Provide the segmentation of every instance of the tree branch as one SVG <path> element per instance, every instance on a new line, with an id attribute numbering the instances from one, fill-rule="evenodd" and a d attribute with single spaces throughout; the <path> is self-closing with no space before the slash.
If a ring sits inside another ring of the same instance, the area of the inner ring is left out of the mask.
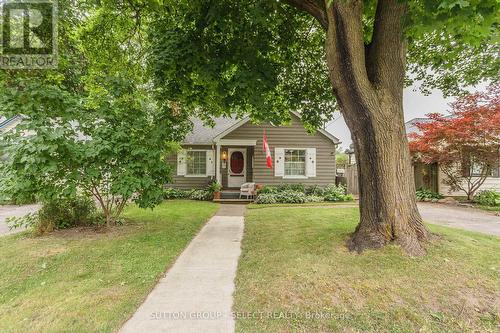
<path id="1" fill-rule="evenodd" d="M 402 21 L 407 9 L 407 5 L 397 0 L 379 0 L 377 6 L 372 39 L 367 51 L 367 70 L 370 81 L 377 86 L 387 86 L 392 87 L 391 83 L 400 85 L 404 84 L 405 67 L 406 59 L 406 48 L 403 32 Z"/>
<path id="2" fill-rule="evenodd" d="M 325 7 L 322 1 L 308 0 L 284 0 L 284 2 L 300 10 L 308 13 L 314 17 L 321 25 L 325 30 L 328 28 L 328 23 L 325 11 Z"/>

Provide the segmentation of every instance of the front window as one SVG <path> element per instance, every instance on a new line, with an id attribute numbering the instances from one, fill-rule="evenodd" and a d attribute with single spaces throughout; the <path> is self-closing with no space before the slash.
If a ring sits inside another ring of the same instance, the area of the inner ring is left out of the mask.
<path id="1" fill-rule="evenodd" d="M 305 161 L 306 151 L 301 149 L 285 149 L 285 161 L 284 166 L 285 176 L 305 176 Z"/>
<path id="2" fill-rule="evenodd" d="M 188 151 L 187 154 L 187 174 L 190 175 L 206 175 L 206 151 Z"/>
<path id="3" fill-rule="evenodd" d="M 479 163 L 476 163 L 472 162 L 471 164 L 470 173 L 471 171 L 471 176 L 475 177 L 479 177 L 482 176 L 483 170 L 483 168 L 488 167 L 483 164 Z M 491 176 L 493 175 L 493 171 L 491 167 L 487 176 Z"/>

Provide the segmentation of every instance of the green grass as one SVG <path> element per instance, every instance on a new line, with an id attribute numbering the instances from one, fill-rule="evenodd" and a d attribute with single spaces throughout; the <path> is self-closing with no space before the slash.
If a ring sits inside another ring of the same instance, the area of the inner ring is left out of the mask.
<path id="1" fill-rule="evenodd" d="M 475 207 L 482 210 L 493 212 L 500 212 L 500 206 L 488 206 L 474 205 L 474 207 Z"/>
<path id="2" fill-rule="evenodd" d="M 217 205 L 212 203 L 189 201 L 169 201 L 152 210 L 143 210 L 133 206 L 127 208 L 124 215 L 128 222 L 125 226 L 117 227 L 105 233 L 97 233 L 91 230 L 73 230 L 59 231 L 44 237 L 30 237 L 25 234 L 0 237 L 0 332 L 112 332 L 117 330 L 139 306 L 157 281 L 208 219 L 216 212 Z"/>
<path id="3" fill-rule="evenodd" d="M 499 324 L 500 274 L 500 238 L 432 225 L 430 229 L 441 237 L 428 245 L 428 254 L 424 257 L 414 258 L 403 255 L 398 247 L 391 245 L 381 250 L 367 251 L 360 255 L 348 252 L 344 244 L 348 236 L 354 229 L 359 219 L 356 208 L 304 208 L 300 209 L 274 208 L 247 211 L 245 231 L 237 276 L 234 310 L 248 317 L 237 319 L 237 332 L 468 332 L 495 332 Z M 315 320 L 306 317 L 315 314 Z M 249 318 L 248 312 L 257 318 Z"/>
<path id="4" fill-rule="evenodd" d="M 344 202 L 313 202 L 298 204 L 279 203 L 275 204 L 261 204 L 251 203 L 247 205 L 247 209 L 259 209 L 265 208 L 288 207 L 297 207 L 320 206 L 343 206 L 348 205 L 357 206 L 359 202 L 355 201 L 346 201 Z"/>

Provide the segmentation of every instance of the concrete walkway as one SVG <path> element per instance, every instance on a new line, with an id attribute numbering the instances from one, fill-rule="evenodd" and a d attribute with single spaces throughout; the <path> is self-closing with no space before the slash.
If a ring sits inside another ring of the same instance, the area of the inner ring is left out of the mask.
<path id="1" fill-rule="evenodd" d="M 500 236 L 500 217 L 491 212 L 484 211 L 473 208 L 453 206 L 441 204 L 429 203 L 418 203 L 418 207 L 422 217 L 427 222 L 457 228 L 493 235 Z"/>
<path id="2" fill-rule="evenodd" d="M 231 316 L 231 311 L 233 302 L 234 282 L 239 257 L 241 252 L 240 248 L 244 225 L 245 205 L 222 205 L 215 216 L 211 218 L 180 256 L 171 268 L 160 281 L 134 315 L 125 324 L 119 332 L 123 333 L 188 332 L 219 333 L 234 332 L 235 323 Z"/>
<path id="3" fill-rule="evenodd" d="M 32 205 L 0 205 L 0 236 L 4 235 L 11 234 L 25 230 L 25 229 L 21 228 L 10 230 L 5 222 L 8 217 L 20 217 L 28 214 L 29 213 L 36 212 L 41 206 L 33 203 Z"/>

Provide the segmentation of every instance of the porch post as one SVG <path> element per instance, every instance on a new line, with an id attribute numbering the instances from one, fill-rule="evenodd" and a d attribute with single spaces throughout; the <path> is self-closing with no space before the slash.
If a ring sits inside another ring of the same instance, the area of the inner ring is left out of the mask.
<path id="1" fill-rule="evenodd" d="M 222 184 L 221 178 L 221 174 L 220 170 L 221 166 L 220 157 L 220 144 L 221 143 L 217 142 L 216 147 L 216 156 L 215 158 L 216 162 L 215 167 L 216 165 L 216 181 L 220 184 Z"/>

